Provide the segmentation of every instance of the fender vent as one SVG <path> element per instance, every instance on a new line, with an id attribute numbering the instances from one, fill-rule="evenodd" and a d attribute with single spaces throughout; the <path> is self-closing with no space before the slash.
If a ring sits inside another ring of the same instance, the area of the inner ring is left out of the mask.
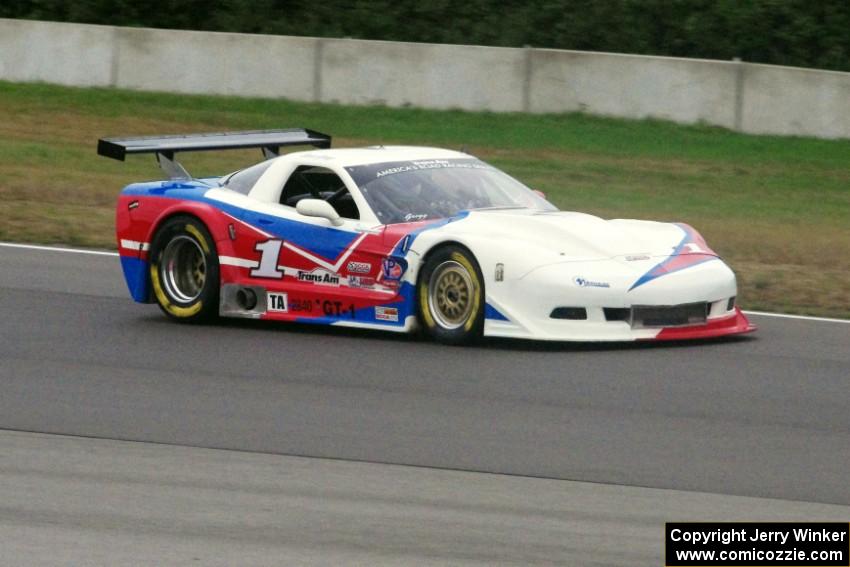
<path id="1" fill-rule="evenodd" d="M 581 307 L 557 307 L 550 313 L 550 318 L 556 319 L 577 320 L 587 320 L 587 312 L 585 308 Z"/>

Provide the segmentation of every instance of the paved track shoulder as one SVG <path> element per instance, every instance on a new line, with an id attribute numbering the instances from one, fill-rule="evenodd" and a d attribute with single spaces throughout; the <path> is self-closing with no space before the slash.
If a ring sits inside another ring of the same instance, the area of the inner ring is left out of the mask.
<path id="1" fill-rule="evenodd" d="M 692 519 L 725 521 L 746 520 L 783 521 L 802 520 L 847 521 L 850 507 L 474 473 L 48 435 L 0 431 L 0 564 L 7 565 L 420 565 L 662 565 L 663 522 Z"/>

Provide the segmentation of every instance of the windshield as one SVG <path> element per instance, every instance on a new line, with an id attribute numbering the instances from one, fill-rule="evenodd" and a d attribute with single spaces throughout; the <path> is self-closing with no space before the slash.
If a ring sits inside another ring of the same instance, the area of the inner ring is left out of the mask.
<path id="1" fill-rule="evenodd" d="M 420 160 L 363 165 L 346 168 L 377 217 L 384 224 L 410 222 L 451 217 L 462 211 L 487 208 L 530 208 L 546 211 L 554 211 L 558 209 L 536 193 L 503 172 L 477 159 L 459 159 Z"/>

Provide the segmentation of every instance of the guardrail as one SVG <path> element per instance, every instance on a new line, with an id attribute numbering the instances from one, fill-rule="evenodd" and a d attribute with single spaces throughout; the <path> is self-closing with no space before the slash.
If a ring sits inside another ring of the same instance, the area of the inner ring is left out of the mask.
<path id="1" fill-rule="evenodd" d="M 0 80 L 27 82 L 37 81 L 78 86 L 109 86 L 142 90 L 284 98 L 305 101 L 505 112 L 579 112 L 629 118 L 657 118 L 683 123 L 705 123 L 750 133 L 810 136 L 826 138 L 850 138 L 850 73 L 747 63 L 530 48 L 508 48 L 151 29 L 0 19 Z"/>

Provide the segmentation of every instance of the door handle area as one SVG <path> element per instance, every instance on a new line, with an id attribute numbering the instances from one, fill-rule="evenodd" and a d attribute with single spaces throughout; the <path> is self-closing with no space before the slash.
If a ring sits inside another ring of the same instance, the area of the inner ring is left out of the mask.
<path id="1" fill-rule="evenodd" d="M 259 217 L 258 220 L 259 224 L 268 225 L 274 224 L 274 220 L 269 218 Z"/>

